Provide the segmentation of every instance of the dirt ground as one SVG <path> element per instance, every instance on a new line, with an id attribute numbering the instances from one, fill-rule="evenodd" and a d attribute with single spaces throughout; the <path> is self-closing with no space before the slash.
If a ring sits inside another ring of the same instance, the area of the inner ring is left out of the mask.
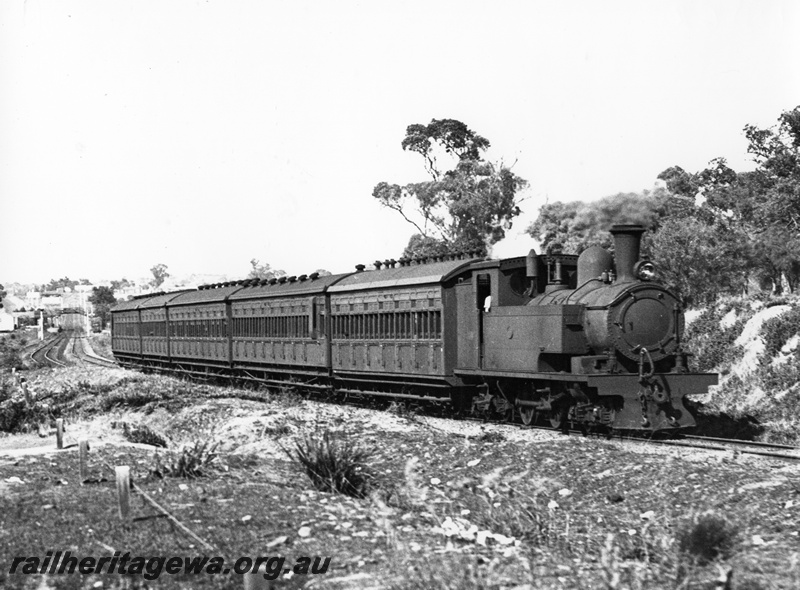
<path id="1" fill-rule="evenodd" d="M 69 550 L 82 556 L 107 557 L 117 551 L 141 557 L 219 555 L 230 565 L 243 556 L 284 556 L 292 564 L 303 556 L 332 558 L 324 574 L 282 572 L 274 579 L 252 578 L 266 588 L 713 588 L 722 573 L 732 572 L 731 589 L 800 588 L 800 468 L 794 464 L 722 453 L 667 448 L 400 412 L 326 403 L 289 394 L 233 390 L 117 370 L 83 369 L 44 373 L 31 380 L 52 414 L 65 418 L 65 450 L 56 451 L 52 421 L 35 431 L 0 436 L 0 585 L 11 588 L 243 588 L 246 580 L 234 574 L 166 574 L 150 581 L 137 574 L 9 574 L 13 558 Z M 326 432 L 357 445 L 367 456 L 364 467 L 370 476 L 369 494 L 358 498 L 317 490 L 291 455 L 299 442 Z M 203 441 L 214 444 L 214 456 L 199 478 L 157 476 L 158 456 L 163 460 Z M 134 491 L 131 520 L 121 520 L 112 467 L 130 465 L 134 483 L 196 536 L 191 536 Z M 715 544 L 714 533 L 724 536 L 717 552 L 708 560 L 690 541 L 702 522 L 717 523 L 706 534 L 705 545 Z M 82 438 L 90 441 L 90 483 L 80 483 L 77 444 Z M 131 441 L 131 432 L 143 427 L 165 440 L 166 448 Z"/>

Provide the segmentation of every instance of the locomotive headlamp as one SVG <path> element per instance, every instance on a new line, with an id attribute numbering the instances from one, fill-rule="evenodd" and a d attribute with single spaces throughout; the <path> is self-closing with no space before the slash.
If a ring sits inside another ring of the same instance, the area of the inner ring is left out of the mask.
<path id="1" fill-rule="evenodd" d="M 649 261 L 641 261 L 636 264 L 635 273 L 638 278 L 643 281 L 652 281 L 655 277 L 655 267 L 653 263 Z"/>

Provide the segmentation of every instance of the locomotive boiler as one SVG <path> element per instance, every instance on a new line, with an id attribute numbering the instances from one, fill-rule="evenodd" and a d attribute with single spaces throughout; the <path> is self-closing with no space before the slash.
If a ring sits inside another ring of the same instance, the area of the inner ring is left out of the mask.
<path id="1" fill-rule="evenodd" d="M 178 292 L 146 295 L 120 304 L 112 310 L 112 349 L 122 365 L 195 376 L 300 387 L 320 393 L 451 404 L 459 411 L 530 424 L 541 419 L 554 426 L 654 432 L 692 427 L 695 422 L 683 403 L 686 395 L 705 393 L 717 375 L 691 372 L 682 345 L 683 313 L 678 299 L 657 282 L 655 265 L 639 257 L 641 226 L 614 226 L 614 254 L 594 246 L 578 256 L 529 254 L 518 258 L 487 260 L 470 251 L 432 258 L 376 261 L 373 270 L 359 264 L 354 272 L 326 276 L 310 275 L 226 282 Z"/>

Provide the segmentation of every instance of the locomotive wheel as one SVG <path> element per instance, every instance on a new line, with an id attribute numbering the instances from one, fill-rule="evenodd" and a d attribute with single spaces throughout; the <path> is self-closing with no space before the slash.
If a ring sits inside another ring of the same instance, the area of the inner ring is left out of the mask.
<path id="1" fill-rule="evenodd" d="M 535 422 L 536 418 L 536 409 L 532 407 L 520 407 L 519 410 L 520 417 L 523 424 L 528 426 Z"/>
<path id="2" fill-rule="evenodd" d="M 565 424 L 565 418 L 560 410 L 554 409 L 550 410 L 548 418 L 550 423 L 553 428 L 557 430 L 562 429 Z"/>
<path id="3" fill-rule="evenodd" d="M 498 420 L 502 422 L 513 423 L 515 416 L 515 411 L 513 406 L 499 411 L 495 411 L 495 415 Z"/>

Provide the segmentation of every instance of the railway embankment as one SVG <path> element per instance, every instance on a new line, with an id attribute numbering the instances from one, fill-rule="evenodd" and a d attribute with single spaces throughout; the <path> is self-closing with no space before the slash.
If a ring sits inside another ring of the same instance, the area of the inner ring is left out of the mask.
<path id="1" fill-rule="evenodd" d="M 800 584 L 797 550 L 800 537 L 800 468 L 797 464 L 741 455 L 638 445 L 472 421 L 454 421 L 408 412 L 400 406 L 381 410 L 309 400 L 292 392 L 236 389 L 102 367 L 78 366 L 31 371 L 28 382 L 40 413 L 21 417 L 13 433 L 0 437 L 0 555 L 43 555 L 48 550 L 70 549 L 99 557 L 118 550 L 136 555 L 207 555 L 210 551 L 133 493 L 132 520 L 120 520 L 113 467 L 129 465 L 135 485 L 227 560 L 256 555 L 331 556 L 329 571 L 314 577 L 284 573 L 276 581 L 279 587 L 352 588 L 714 588 L 721 576 L 735 580 L 731 588 L 797 588 Z M 7 576 L 8 564 L 1 563 L 0 582 L 4 587 L 100 587 L 122 587 L 126 582 L 120 576 Z M 163 575 L 148 588 L 218 588 L 245 587 L 234 575 Z M 78 441 L 89 440 L 89 482 L 80 482 Z M 65 419 L 64 450 L 56 450 L 52 419 Z M 297 455 L 304 454 L 323 478 L 311 478 Z M 344 477 L 355 486 L 334 485 Z"/>

